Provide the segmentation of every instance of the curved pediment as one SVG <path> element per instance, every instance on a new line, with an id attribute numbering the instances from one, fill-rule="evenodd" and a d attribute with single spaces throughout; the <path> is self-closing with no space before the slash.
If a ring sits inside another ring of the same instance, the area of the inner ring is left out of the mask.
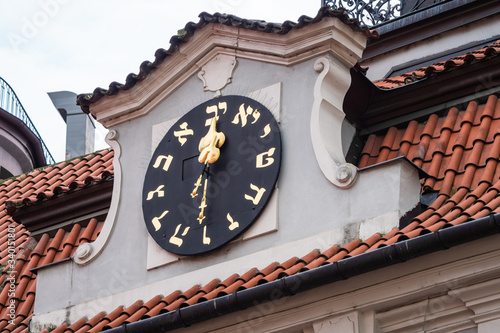
<path id="1" fill-rule="evenodd" d="M 139 74 L 128 74 L 125 84 L 111 83 L 108 90 L 96 88 L 92 94 L 83 94 L 78 96 L 78 103 L 85 112 L 89 112 L 100 122 L 107 127 L 147 114 L 188 79 L 199 72 L 202 67 L 218 56 L 226 55 L 242 59 L 250 59 L 263 62 L 289 66 L 311 58 L 321 53 L 331 53 L 348 68 L 353 66 L 360 58 L 368 36 L 375 36 L 374 32 L 360 28 L 356 22 L 349 21 L 345 13 L 324 8 L 313 18 L 303 16 L 295 23 L 289 21 L 279 24 L 253 20 L 246 20 L 230 15 L 201 13 L 199 23 L 188 23 L 178 36 L 172 37 L 170 49 L 157 49 L 154 62 L 142 62 Z"/>

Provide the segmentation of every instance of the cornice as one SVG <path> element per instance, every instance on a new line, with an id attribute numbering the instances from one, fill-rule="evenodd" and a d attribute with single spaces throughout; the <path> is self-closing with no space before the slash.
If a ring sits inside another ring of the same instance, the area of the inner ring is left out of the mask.
<path id="1" fill-rule="evenodd" d="M 87 108 L 94 117 L 107 128 L 147 114 L 182 84 L 198 72 L 202 66 L 219 54 L 233 55 L 238 59 L 246 59 L 287 66 L 295 64 L 320 55 L 331 54 L 347 67 L 351 67 L 360 59 L 366 40 L 366 30 L 354 32 L 352 27 L 336 17 L 324 17 L 318 22 L 299 29 L 293 29 L 285 34 L 275 34 L 231 25 L 217 24 L 208 24 L 198 29 L 188 42 L 179 45 L 177 51 L 168 54 L 168 61 L 162 61 L 142 79 L 137 81 L 128 89 L 123 88 L 118 91 L 102 91 L 99 98 L 95 95 L 79 95 L 78 102 L 83 108 Z"/>

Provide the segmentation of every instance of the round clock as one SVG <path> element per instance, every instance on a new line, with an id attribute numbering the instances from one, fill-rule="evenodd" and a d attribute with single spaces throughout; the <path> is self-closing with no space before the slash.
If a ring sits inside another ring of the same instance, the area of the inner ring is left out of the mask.
<path id="1" fill-rule="evenodd" d="M 269 201 L 277 180 L 281 161 L 281 141 L 279 127 L 271 112 L 261 104 L 251 98 L 240 96 L 223 96 L 202 103 L 180 118 L 170 129 L 161 141 L 155 151 L 147 170 L 142 195 L 143 214 L 148 231 L 157 243 L 167 251 L 180 255 L 194 255 L 204 253 L 220 247 L 239 236 L 252 225 Z"/>

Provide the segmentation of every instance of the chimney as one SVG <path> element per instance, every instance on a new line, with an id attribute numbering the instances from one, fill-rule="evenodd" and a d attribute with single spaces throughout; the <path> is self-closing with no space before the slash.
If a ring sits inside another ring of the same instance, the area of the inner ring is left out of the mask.
<path id="1" fill-rule="evenodd" d="M 82 112 L 81 108 L 76 105 L 76 94 L 68 91 L 49 92 L 48 94 L 50 98 L 65 122 L 67 126 L 66 137 L 66 159 L 70 159 L 79 156 L 93 152 L 94 150 L 95 124 L 90 116 Z"/>

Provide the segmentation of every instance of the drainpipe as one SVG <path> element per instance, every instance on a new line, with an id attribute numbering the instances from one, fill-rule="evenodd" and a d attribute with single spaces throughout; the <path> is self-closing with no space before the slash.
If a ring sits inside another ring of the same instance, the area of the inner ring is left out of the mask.
<path id="1" fill-rule="evenodd" d="M 105 332 L 111 333 L 159 333 L 185 327 L 251 307 L 267 301 L 271 301 L 290 296 L 338 281 L 347 279 L 352 277 L 415 258 L 489 236 L 500 233 L 500 213 L 479 219 L 443 229 L 384 247 L 362 254 L 329 264 L 247 289 L 233 292 L 232 294 L 182 308 L 153 317 L 132 323 L 125 324 Z"/>

